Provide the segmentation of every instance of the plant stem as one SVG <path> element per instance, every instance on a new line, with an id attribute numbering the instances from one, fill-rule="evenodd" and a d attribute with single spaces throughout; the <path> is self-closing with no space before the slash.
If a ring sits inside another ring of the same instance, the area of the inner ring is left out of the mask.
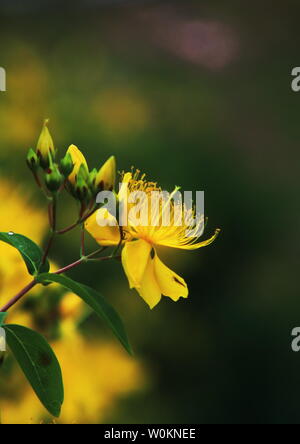
<path id="1" fill-rule="evenodd" d="M 56 231 L 56 234 L 61 235 L 62 235 L 72 230 L 84 222 L 92 215 L 93 215 L 96 210 L 95 207 L 93 210 L 88 213 L 76 222 L 73 224 L 63 229 Z"/>
<path id="2" fill-rule="evenodd" d="M 51 227 L 54 233 L 56 231 L 57 217 L 57 197 L 54 193 L 52 200 L 52 225 Z"/>
<path id="3" fill-rule="evenodd" d="M 42 265 L 44 265 L 46 261 L 48 255 L 52 246 L 54 240 L 55 234 L 56 233 L 52 233 L 50 237 L 46 247 L 44 253 L 42 260 Z"/>
<path id="4" fill-rule="evenodd" d="M 68 227 L 65 228 L 61 230 L 57 231 L 56 232 L 57 235 L 62 235 L 72 230 L 78 226 L 79 225 L 79 221 L 77 221 L 77 222 Z"/>
<path id="5" fill-rule="evenodd" d="M 91 253 L 86 257 L 89 259 L 93 257 L 98 254 L 102 253 L 104 250 L 108 248 L 109 247 L 103 247 L 97 250 L 92 253 Z"/>
<path id="6" fill-rule="evenodd" d="M 43 189 L 38 173 L 36 171 L 32 171 L 33 176 L 35 181 L 37 185 L 40 189 Z"/>
<path id="7" fill-rule="evenodd" d="M 5 312 L 12 306 L 17 302 L 37 284 L 38 283 L 34 280 L 33 280 L 26 286 L 15 296 L 6 304 L 0 309 L 0 312 Z"/>
<path id="8" fill-rule="evenodd" d="M 42 261 L 42 265 L 44 265 L 46 261 L 48 255 L 53 244 L 54 239 L 56 234 L 56 230 L 57 210 L 57 200 L 56 195 L 53 195 L 48 207 L 49 222 L 51 229 L 51 234 L 43 255 Z"/>
<path id="9" fill-rule="evenodd" d="M 111 256 L 106 256 L 95 259 L 89 259 L 104 249 L 100 249 L 86 256 L 81 257 L 80 259 L 60 269 L 53 273 L 58 275 L 66 272 L 80 265 L 85 262 L 92 261 L 104 261 L 109 260 L 114 258 Z M 14 305 L 25 295 L 34 287 L 39 283 L 35 279 L 26 286 L 15 296 L 6 304 L 1 308 L 0 307 L 0 312 L 5 312 Z"/>
<path id="10" fill-rule="evenodd" d="M 85 256 L 85 233 L 84 224 L 82 224 L 81 227 L 81 241 L 80 256 Z"/>
<path id="11" fill-rule="evenodd" d="M 84 262 L 85 262 L 86 258 L 83 257 L 73 263 L 70 264 L 60 269 L 53 273 L 54 274 L 61 274 L 72 269 L 81 264 Z"/>

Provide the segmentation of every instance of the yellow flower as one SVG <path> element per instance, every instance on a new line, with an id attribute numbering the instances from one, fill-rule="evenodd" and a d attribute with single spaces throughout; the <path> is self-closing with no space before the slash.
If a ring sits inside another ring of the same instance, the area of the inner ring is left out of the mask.
<path id="1" fill-rule="evenodd" d="M 13 182 L 6 181 L 2 179 L 0 182 L 0 201 L 3 203 L 0 208 L 0 223 L 1 231 L 11 231 L 16 233 L 20 233 L 33 239 L 35 242 L 40 243 L 47 228 L 47 218 L 43 211 L 31 204 L 29 194 L 20 188 L 18 189 Z M 0 244 L 0 302 L 3 304 L 29 282 L 29 278 L 27 270 L 23 260 L 17 250 L 2 242 Z"/>
<path id="2" fill-rule="evenodd" d="M 134 218 L 130 217 L 130 211 L 128 211 L 128 224 L 123 227 L 124 245 L 122 252 L 122 263 L 129 282 L 130 288 L 135 288 L 151 309 L 158 304 L 162 295 L 169 297 L 176 302 L 180 297 L 188 298 L 188 290 L 186 282 L 162 262 L 157 255 L 156 246 L 161 246 L 189 250 L 197 249 L 208 245 L 214 241 L 220 231 L 218 229 L 210 239 L 200 242 L 198 236 L 190 237 L 186 232 L 191 227 L 187 223 L 194 215 L 194 209 L 188 209 L 181 203 L 175 202 L 172 198 L 178 189 L 174 190 L 167 202 L 174 221 L 180 215 L 183 222 L 179 224 L 173 223 L 167 226 L 162 222 L 166 209 L 165 205 L 160 206 L 156 217 L 159 223 L 153 224 L 147 212 L 148 222 L 144 224 L 136 224 Z M 141 210 L 149 207 L 153 191 L 161 192 L 156 183 L 145 181 L 145 176 L 139 177 L 139 170 L 135 174 L 126 173 L 123 178 L 119 194 L 119 201 L 126 204 L 129 210 L 134 206 L 129 200 L 130 192 L 143 191 L 146 198 L 141 204 Z M 102 208 L 92 215 L 85 223 L 85 228 L 95 239 L 99 244 L 104 246 L 117 245 L 120 241 L 119 226 L 100 226 L 97 222 L 106 210 Z M 199 226 L 203 223 L 203 219 L 198 222 Z"/>
<path id="3" fill-rule="evenodd" d="M 104 423 L 114 412 L 120 400 L 124 400 L 128 396 L 143 389 L 147 380 L 143 366 L 139 361 L 131 358 L 115 344 L 110 342 L 97 340 L 84 340 L 77 332 L 51 344 L 58 358 L 62 368 L 64 377 L 65 397 L 60 418 L 55 421 L 61 424 L 95 424 Z M 18 367 L 14 369 L 7 384 L 10 395 L 18 388 L 17 393 L 13 396 L 1 396 L 1 417 L 3 424 L 36 424 L 51 421 L 32 389 L 22 376 Z"/>
<path id="4" fill-rule="evenodd" d="M 85 307 L 81 299 L 71 293 L 66 293 L 58 307 L 58 311 L 60 318 L 61 334 L 60 339 L 51 342 L 63 370 L 65 391 L 65 399 L 60 418 L 56 421 L 62 424 L 87 424 L 104 422 L 107 416 L 113 411 L 119 399 L 143 388 L 147 378 L 140 362 L 130 357 L 117 345 L 110 342 L 83 338 L 78 331 L 77 324 L 84 314 Z M 7 384 L 9 388 L 7 393 L 11 394 L 19 381 L 19 387 L 16 396 L 2 396 L 1 400 L 2 420 L 4 424 L 25 424 L 42 422 L 45 417 L 46 412 L 29 385 L 21 376 L 18 368 L 14 368 Z M 9 321 L 18 322 L 32 328 L 29 315 L 18 313 L 11 317 Z"/>

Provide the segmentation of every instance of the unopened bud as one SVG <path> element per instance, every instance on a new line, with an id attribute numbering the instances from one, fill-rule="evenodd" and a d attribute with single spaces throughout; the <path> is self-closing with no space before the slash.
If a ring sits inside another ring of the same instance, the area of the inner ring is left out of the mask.
<path id="1" fill-rule="evenodd" d="M 62 174 L 66 177 L 68 177 L 72 172 L 74 168 L 74 164 L 71 157 L 70 153 L 67 152 L 65 156 L 60 162 L 60 170 Z"/>
<path id="2" fill-rule="evenodd" d="M 92 192 L 95 193 L 97 190 L 96 184 L 96 180 L 98 172 L 98 171 L 95 167 L 89 174 L 88 183 Z"/>
<path id="3" fill-rule="evenodd" d="M 85 167 L 85 178 L 89 177 L 88 176 L 88 166 L 85 158 L 82 153 L 75 145 L 71 145 L 68 149 L 67 153 L 69 153 L 71 157 L 74 167 L 72 171 L 68 177 L 69 182 L 73 185 L 75 185 L 77 176 L 78 175 L 82 165 Z"/>
<path id="4" fill-rule="evenodd" d="M 90 193 L 88 185 L 85 179 L 80 175 L 78 175 L 77 178 L 75 186 L 75 196 L 82 202 L 88 200 L 90 196 Z"/>
<path id="5" fill-rule="evenodd" d="M 39 166 L 39 159 L 37 155 L 33 149 L 31 148 L 30 148 L 27 155 L 26 161 L 28 166 L 31 171 L 35 172 L 38 170 Z"/>
<path id="6" fill-rule="evenodd" d="M 56 192 L 61 186 L 64 180 L 64 178 L 60 172 L 56 164 L 53 164 L 47 173 L 45 177 L 45 182 L 47 187 L 49 191 L 54 192 Z"/>
<path id="7" fill-rule="evenodd" d="M 44 123 L 43 128 L 37 143 L 37 154 L 40 160 L 40 162 L 41 166 L 45 169 L 49 167 L 50 162 L 49 158 L 51 157 L 54 158 L 55 154 L 55 150 L 53 140 L 47 126 L 49 121 L 48 119 L 44 121 Z"/>

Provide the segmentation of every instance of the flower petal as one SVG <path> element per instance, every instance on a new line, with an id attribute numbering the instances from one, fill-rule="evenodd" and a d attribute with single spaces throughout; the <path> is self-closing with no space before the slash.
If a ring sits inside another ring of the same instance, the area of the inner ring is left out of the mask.
<path id="1" fill-rule="evenodd" d="M 158 285 L 154 271 L 154 262 L 150 255 L 148 261 L 145 271 L 141 284 L 140 288 L 137 288 L 137 290 L 140 295 L 149 306 L 151 310 L 160 302 L 161 298 L 161 291 Z"/>
<path id="2" fill-rule="evenodd" d="M 121 182 L 119 191 L 118 196 L 119 201 L 121 202 L 125 200 L 126 201 L 127 201 L 129 189 L 128 190 L 130 180 L 132 179 L 132 174 L 130 173 L 126 173 L 123 178 L 122 182 Z"/>
<path id="3" fill-rule="evenodd" d="M 115 246 L 119 244 L 120 238 L 120 231 L 116 219 L 105 209 L 103 208 L 98 210 L 86 220 L 85 224 L 85 228 L 89 233 L 96 241 L 99 244 L 103 246 Z M 99 225 L 99 219 L 97 218 L 107 219 L 109 225 L 103 226 Z"/>
<path id="4" fill-rule="evenodd" d="M 96 184 L 98 187 L 101 183 L 105 190 L 109 190 L 114 188 L 116 175 L 116 161 L 114 156 L 111 156 L 103 165 L 100 169 L 96 177 Z"/>
<path id="5" fill-rule="evenodd" d="M 193 250 L 201 248 L 209 245 L 214 242 L 214 241 L 218 236 L 220 232 L 220 229 L 216 229 L 216 230 L 213 236 L 212 236 L 208 239 L 204 241 L 199 242 L 198 243 L 196 238 L 185 238 L 182 242 L 182 243 L 175 242 L 171 240 L 170 241 L 164 240 L 158 242 L 157 244 L 163 246 L 169 247 L 172 248 L 188 250 Z"/>
<path id="6" fill-rule="evenodd" d="M 150 255 L 151 249 L 152 249 L 151 245 L 142 239 L 141 239 L 128 242 L 126 242 L 124 247 L 122 251 L 122 262 L 124 270 L 127 276 L 129 282 L 130 288 L 137 288 L 137 289 L 141 287 L 141 282 L 143 278 Z"/>
<path id="7" fill-rule="evenodd" d="M 88 166 L 85 158 L 81 151 L 74 145 L 71 145 L 68 149 L 67 154 L 68 152 L 71 156 L 74 166 L 72 173 L 69 176 L 69 181 L 73 184 L 75 184 L 76 177 L 80 168 L 82 164 L 86 166 L 88 169 Z"/>
<path id="8" fill-rule="evenodd" d="M 172 300 L 177 301 L 181 297 L 188 298 L 188 288 L 186 283 L 183 278 L 182 278 L 170 269 L 160 260 L 156 254 L 153 260 L 154 264 L 154 271 L 157 282 L 162 294 L 171 298 Z"/>

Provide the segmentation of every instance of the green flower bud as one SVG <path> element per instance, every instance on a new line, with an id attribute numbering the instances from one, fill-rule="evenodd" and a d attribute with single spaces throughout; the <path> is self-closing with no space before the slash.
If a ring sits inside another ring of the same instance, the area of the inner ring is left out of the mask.
<path id="1" fill-rule="evenodd" d="M 39 157 L 41 166 L 45 169 L 49 167 L 50 162 L 49 158 L 54 158 L 55 156 L 55 149 L 54 145 L 53 140 L 47 126 L 50 119 L 46 119 L 44 122 L 43 128 L 37 143 L 37 150 L 36 150 L 38 157 Z"/>
<path id="2" fill-rule="evenodd" d="M 61 172 L 64 176 L 66 178 L 71 174 L 74 168 L 74 164 L 71 157 L 70 153 L 66 153 L 65 157 L 60 161 L 60 170 Z"/>
<path id="3" fill-rule="evenodd" d="M 89 171 L 87 165 L 83 163 L 84 164 L 81 164 L 79 169 L 78 172 L 77 177 L 82 177 L 87 183 L 89 179 Z"/>
<path id="4" fill-rule="evenodd" d="M 89 173 L 88 183 L 92 192 L 95 193 L 97 190 L 96 185 L 95 185 L 98 172 L 99 171 L 95 168 Z"/>
<path id="5" fill-rule="evenodd" d="M 83 176 L 78 174 L 75 186 L 74 194 L 81 202 L 85 201 L 89 199 L 91 194 L 87 183 Z"/>
<path id="6" fill-rule="evenodd" d="M 48 171 L 45 177 L 45 182 L 47 187 L 49 191 L 54 192 L 56 192 L 61 186 L 64 180 L 64 178 L 60 172 L 56 164 L 53 164 L 51 167 Z"/>
<path id="7" fill-rule="evenodd" d="M 31 148 L 30 148 L 27 155 L 26 161 L 28 166 L 31 171 L 35 172 L 38 170 L 39 166 L 39 159 L 37 155 L 33 149 Z"/>

